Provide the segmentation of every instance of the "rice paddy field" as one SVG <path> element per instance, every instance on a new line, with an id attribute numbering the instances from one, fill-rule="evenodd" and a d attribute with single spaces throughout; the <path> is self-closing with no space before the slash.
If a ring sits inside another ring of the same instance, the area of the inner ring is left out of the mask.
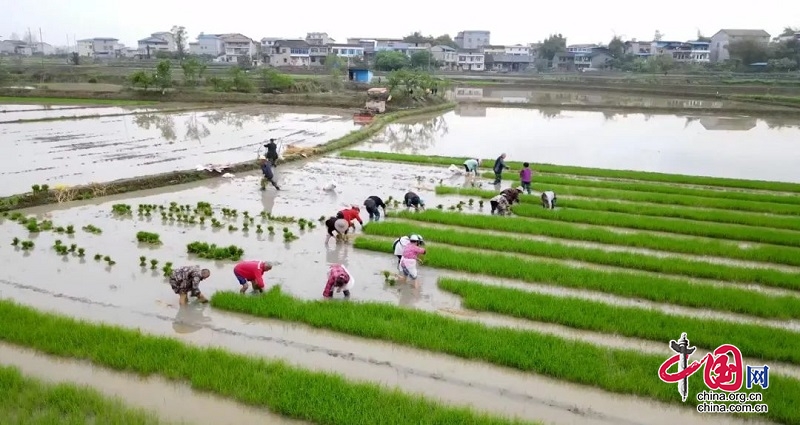
<path id="1" fill-rule="evenodd" d="M 489 200 L 502 189 L 517 186 L 518 163 L 512 153 L 501 185 L 492 185 L 493 174 L 484 166 L 475 180 L 447 169 L 466 158 L 379 151 L 374 147 L 398 126 L 364 144 L 333 154 L 278 166 L 274 171 L 282 191 L 260 190 L 258 172 L 1 213 L 0 222 L 0 324 L 0 387 L 12 397 L 0 397 L 0 414 L 47 419 L 66 408 L 74 417 L 109 423 L 540 424 L 800 424 L 800 207 L 798 183 L 578 166 L 534 163 L 533 194 L 523 194 L 509 216 L 490 215 Z M 741 350 L 742 365 L 769 366 L 769 385 L 740 388 L 760 413 L 698 413 L 698 393 L 707 390 L 701 369 L 689 378 L 685 403 L 676 383 L 661 382 L 658 367 L 674 354 L 669 345 L 684 333 L 695 348 L 689 363 L 729 343 Z M 388 203 L 386 218 L 370 223 L 364 210 L 350 240 L 325 243 L 324 219 L 374 194 Z M 200 284 L 211 303 L 181 306 L 167 283 L 169 272 L 185 264 L 210 268 L 212 277 Z M 396 279 L 392 241 L 415 232 L 427 240 L 417 286 Z M 232 268 L 238 259 L 273 261 L 264 295 L 240 294 Z M 344 264 L 356 279 L 351 299 L 322 300 L 327 270 L 334 263 Z M 408 211 L 398 202 L 409 189 L 425 199 L 426 211 Z M 408 124 L 411 144 L 420 131 L 439 132 L 446 123 Z M 538 194 L 546 189 L 557 192 L 557 209 L 541 209 Z M 336 190 L 322 190 L 334 181 Z"/>

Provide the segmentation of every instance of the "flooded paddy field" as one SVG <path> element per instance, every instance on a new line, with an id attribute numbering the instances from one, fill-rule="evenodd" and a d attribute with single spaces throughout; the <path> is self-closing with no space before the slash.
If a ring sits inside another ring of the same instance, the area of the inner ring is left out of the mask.
<path id="1" fill-rule="evenodd" d="M 668 316 L 663 322 L 635 303 L 646 300 L 682 308 L 692 302 L 682 294 L 697 288 L 695 297 L 714 311 L 754 311 L 762 305 L 764 314 L 793 306 L 795 301 L 759 296 L 756 291 L 730 292 L 726 302 L 714 302 L 699 283 L 662 281 L 673 292 L 658 295 L 650 277 L 630 277 L 603 288 L 591 283 L 614 278 L 601 270 L 582 270 L 563 265 L 555 270 L 504 247 L 527 242 L 504 233 L 491 250 L 466 234 L 472 229 L 509 231 L 496 220 L 529 220 L 545 230 L 566 207 L 551 212 L 554 218 L 525 216 L 522 207 L 516 217 L 491 217 L 488 205 L 476 206 L 480 196 L 436 195 L 436 186 L 465 187 L 464 178 L 439 167 L 334 158 L 324 158 L 276 168 L 281 191 L 259 191 L 257 174 L 245 174 L 188 185 L 27 210 L 23 214 L 61 226 L 74 225 L 75 233 L 31 232 L 7 215 L 0 226 L 2 274 L 0 280 L 0 295 L 33 306 L 99 322 L 118 324 L 199 344 L 257 356 L 282 358 L 307 368 L 339 372 L 350 378 L 381 383 L 459 405 L 467 403 L 482 411 L 558 424 L 667 424 L 679 420 L 685 423 L 794 423 L 785 401 L 792 393 L 795 363 L 764 335 L 764 351 L 741 350 L 752 365 L 769 364 L 775 380 L 763 393 L 771 415 L 736 416 L 699 414 L 690 406 L 681 406 L 676 385 L 660 382 L 656 363 L 648 362 L 641 382 L 624 388 L 638 370 L 619 370 L 623 395 L 603 391 L 605 383 L 588 380 L 577 386 L 574 379 L 548 370 L 561 353 L 541 354 L 535 345 L 494 348 L 500 355 L 468 357 L 451 350 L 375 336 L 364 329 L 357 335 L 330 324 L 310 323 L 296 315 L 282 321 L 198 304 L 180 308 L 161 271 L 163 264 L 197 264 L 210 268 L 213 276 L 200 287 L 208 296 L 238 289 L 230 261 L 207 261 L 188 254 L 186 245 L 195 241 L 242 247 L 245 259 L 264 259 L 277 264 L 265 277 L 268 287 L 280 285 L 282 291 L 299 300 L 319 300 L 329 264 L 344 263 L 356 279 L 352 297 L 353 317 L 365 313 L 357 307 L 368 300 L 403 307 L 397 311 L 438 312 L 454 321 L 440 324 L 441 338 L 451 338 L 449 329 L 476 321 L 486 324 L 486 336 L 507 329 L 528 328 L 579 343 L 577 357 L 587 347 L 618 348 L 637 356 L 670 356 L 669 339 L 678 339 L 682 330 L 699 350 L 693 359 L 716 347 L 714 336 L 731 337 L 726 342 L 753 348 L 746 336 L 748 322 L 721 321 L 706 329 L 692 324 L 703 320 L 684 309 L 683 316 Z M 351 204 L 360 205 L 368 195 L 399 199 L 410 189 L 422 195 L 430 211 L 407 214 L 390 202 L 389 219 L 357 229 L 355 242 L 325 244 L 324 226 L 317 221 Z M 390 254 L 392 239 L 406 233 L 421 233 L 429 243 L 417 286 L 387 280 L 382 272 L 396 270 L 396 259 Z M 160 209 L 139 217 L 137 205 L 163 205 L 167 213 L 172 202 L 194 209 L 198 202 L 210 202 L 222 227 L 162 218 Z M 505 298 L 489 298 L 516 287 L 545 288 L 540 292 L 553 298 L 528 298 L 524 289 Z M 514 353 L 546 366 L 514 367 L 500 359 Z M 155 246 L 137 243 L 136 232 L 158 232 L 162 244 Z M 316 225 L 314 229 L 273 219 L 279 215 L 307 219 Z M 85 256 L 57 254 L 55 242 L 85 250 Z M 446 279 L 469 280 L 485 286 L 476 296 L 468 283 L 445 284 Z M 690 399 L 703 385 L 700 372 L 691 378 Z M 459 241 L 430 227 L 463 230 Z M 9 245 L 14 238 L 35 243 L 29 251 Z M 114 204 L 131 205 L 132 215 L 113 214 Z M 607 245 L 625 246 L 625 235 L 638 233 L 629 229 Z M 585 293 L 581 299 L 598 303 L 589 307 L 572 299 L 578 289 Z M 559 315 L 545 316 L 548 306 L 563 305 Z M 630 300 L 624 307 L 609 300 L 612 295 Z M 237 217 L 224 217 L 221 208 L 237 209 Z M 476 339 L 474 349 L 481 353 L 491 348 Z M 284 226 L 299 239 L 284 242 Z M 81 229 L 88 224 L 103 230 L 97 235 Z M 466 252 L 463 262 L 449 253 L 457 249 Z M 644 388 L 669 388 L 663 392 L 636 393 Z M 334 193 L 320 189 L 332 181 L 338 185 Z M 245 210 L 254 221 L 243 231 Z M 405 226 L 384 234 L 379 229 L 395 225 Z M 361 327 L 380 324 L 365 316 Z M 299 312 L 317 307 L 311 303 L 298 305 Z M 261 298 L 246 296 L 241 301 L 242 306 Z M 660 333 L 646 333 L 643 328 L 666 329 Z M 492 189 L 489 181 L 479 180 L 481 188 Z M 622 293 L 618 288 L 631 284 L 632 292 Z M 704 268 L 717 268 L 723 265 L 706 262 Z M 610 352 L 600 368 L 617 355 Z M 688 328 L 670 324 L 680 319 Z M 374 339 L 390 339 L 397 344 L 388 344 Z M 636 313 L 646 325 L 636 325 Z M 566 224 L 580 230 L 583 223 Z M 264 294 L 265 304 L 275 295 Z M 762 358 L 783 358 L 770 363 Z M 462 212 L 449 210 L 462 204 Z M 749 296 L 750 307 L 740 301 Z M 655 233 L 647 239 L 661 240 Z"/>
<path id="2" fill-rule="evenodd" d="M 794 166 L 800 158 L 800 149 L 796 149 L 800 136 L 800 120 L 754 116 L 717 116 L 708 114 L 668 115 L 664 114 L 568 111 L 557 107 L 520 109 L 486 107 L 479 104 L 459 104 L 454 111 L 436 117 L 416 118 L 392 124 L 360 149 L 389 152 L 483 158 L 495 158 L 502 152 L 508 153 L 508 160 L 626 170 L 630 169 L 668 173 L 793 182 L 800 182 L 800 176 Z"/>
<path id="3" fill-rule="evenodd" d="M 92 116 L 115 115 L 157 112 L 164 107 L 117 107 L 85 105 L 81 106 L 57 105 L 0 105 L 0 124 L 8 124 L 20 121 L 66 119 Z"/>
<path id="4" fill-rule="evenodd" d="M 33 184 L 64 185 L 70 186 L 194 168 L 198 165 L 235 163 L 254 159 L 267 138 L 275 138 L 281 146 L 311 147 L 342 136 L 356 128 L 350 116 L 341 110 L 277 107 L 241 107 L 207 111 L 150 113 L 71 120 L 5 124 L 0 124 L 0 134 L 9 153 L 0 160 L 2 178 L 7 182 L 0 191 L 1 196 L 29 191 Z"/>

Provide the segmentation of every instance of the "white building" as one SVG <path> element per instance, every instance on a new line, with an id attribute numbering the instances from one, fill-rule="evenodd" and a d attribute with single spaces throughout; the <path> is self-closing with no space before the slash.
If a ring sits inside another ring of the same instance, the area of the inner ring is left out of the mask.
<path id="1" fill-rule="evenodd" d="M 512 46 L 505 46 L 503 53 L 507 55 L 516 56 L 525 56 L 531 54 L 530 50 L 531 50 L 528 46 L 524 46 L 519 44 Z"/>
<path id="2" fill-rule="evenodd" d="M 239 33 L 230 33 L 228 34 L 218 34 L 223 43 L 223 56 L 220 61 L 236 63 L 241 59 L 238 58 L 246 58 L 251 63 L 257 54 L 257 47 L 255 41 Z"/>
<path id="3" fill-rule="evenodd" d="M 17 40 L 4 40 L 0 42 L 0 53 L 11 55 L 31 56 L 33 53 L 32 47 L 23 41 Z"/>
<path id="4" fill-rule="evenodd" d="M 83 57 L 102 58 L 114 58 L 116 55 L 118 39 L 112 38 L 105 38 L 99 37 L 97 38 L 78 40 L 77 42 L 79 55 Z"/>
<path id="5" fill-rule="evenodd" d="M 356 44 L 329 44 L 329 49 L 330 53 L 346 59 L 360 58 L 364 58 L 364 47 Z"/>
<path id="6" fill-rule="evenodd" d="M 457 67 L 463 71 L 485 71 L 485 56 L 483 52 L 470 50 L 457 51 Z"/>
<path id="7" fill-rule="evenodd" d="M 151 36 L 144 39 L 138 40 L 138 50 L 140 54 L 147 54 L 148 52 L 152 55 L 159 51 L 172 52 L 177 52 L 177 45 L 173 34 L 169 32 L 157 32 L 151 34 Z"/>
<path id="8" fill-rule="evenodd" d="M 454 40 L 459 47 L 463 49 L 477 49 L 487 45 L 491 45 L 490 40 L 490 31 L 476 30 L 466 30 L 458 33 Z"/>
<path id="9" fill-rule="evenodd" d="M 451 47 L 443 45 L 438 45 L 431 48 L 430 50 L 433 57 L 443 68 L 451 69 L 456 67 L 458 60 L 458 55 L 455 49 Z"/>
<path id="10" fill-rule="evenodd" d="M 225 53 L 224 43 L 221 37 L 217 35 L 200 33 L 197 38 L 197 42 L 189 43 L 189 50 L 191 54 L 198 55 L 208 55 L 217 58 Z"/>
<path id="11" fill-rule="evenodd" d="M 55 55 L 55 48 L 48 43 L 42 42 L 38 42 L 31 45 L 32 54 L 48 56 L 49 55 Z"/>
<path id="12" fill-rule="evenodd" d="M 733 42 L 737 42 L 746 40 L 750 40 L 766 44 L 770 43 L 770 34 L 763 30 L 751 29 L 722 29 L 711 37 L 710 52 L 710 62 L 723 62 L 731 58 L 728 49 L 729 44 Z"/>

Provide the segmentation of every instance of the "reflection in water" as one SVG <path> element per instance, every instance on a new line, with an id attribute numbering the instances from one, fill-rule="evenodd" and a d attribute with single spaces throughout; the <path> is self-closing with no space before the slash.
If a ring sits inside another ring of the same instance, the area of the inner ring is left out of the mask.
<path id="1" fill-rule="evenodd" d="M 272 214 L 272 213 L 277 195 L 277 193 L 273 191 L 264 191 L 261 195 L 261 200 L 263 208 L 263 212 L 268 214 Z"/>
<path id="2" fill-rule="evenodd" d="M 203 123 L 198 121 L 197 117 L 197 113 L 193 113 L 186 122 L 186 127 L 185 140 L 194 140 L 199 142 L 203 138 L 210 136 L 210 131 L 207 126 Z"/>
<path id="3" fill-rule="evenodd" d="M 162 138 L 168 141 L 175 141 L 177 138 L 175 130 L 175 122 L 173 116 L 169 114 L 139 114 L 134 117 L 134 123 L 141 128 L 149 130 L 153 126 L 160 131 Z"/>
<path id="4" fill-rule="evenodd" d="M 342 241 L 337 240 L 335 247 L 326 246 L 326 262 L 329 264 L 342 264 L 346 266 L 348 265 L 348 259 L 350 247 L 349 243 Z"/>
<path id="5" fill-rule="evenodd" d="M 241 129 L 245 123 L 252 121 L 256 115 L 233 111 L 221 111 L 214 111 L 206 114 L 204 117 L 208 119 L 209 123 L 215 125 L 221 123 Z"/>
<path id="6" fill-rule="evenodd" d="M 399 305 L 412 307 L 420 300 L 421 296 L 421 285 L 415 288 L 413 284 L 403 283 L 398 283 L 397 292 L 399 299 Z"/>
<path id="7" fill-rule="evenodd" d="M 206 123 L 213 125 L 222 124 L 238 129 L 242 129 L 244 125 L 253 121 L 257 117 L 265 124 L 271 123 L 280 115 L 276 112 L 250 113 L 245 112 L 220 110 L 206 113 L 199 116 L 197 111 L 185 117 L 185 130 L 184 141 L 200 141 L 212 134 Z M 141 128 L 150 130 L 153 126 L 160 131 L 162 138 L 173 143 L 177 138 L 175 116 L 171 114 L 151 113 L 135 115 L 134 123 Z"/>
<path id="8" fill-rule="evenodd" d="M 743 131 L 751 130 L 757 126 L 757 119 L 750 117 L 731 118 L 706 116 L 699 119 L 700 124 L 707 130 Z M 687 117 L 687 125 L 689 120 Z"/>
<path id="9" fill-rule="evenodd" d="M 422 150 L 428 149 L 433 146 L 437 138 L 445 136 L 449 130 L 446 122 L 443 116 L 438 116 L 422 122 L 411 124 L 396 124 L 390 125 L 376 141 L 378 143 L 388 143 L 391 151 L 407 151 L 415 154 Z"/>
<path id="10" fill-rule="evenodd" d="M 173 322 L 173 328 L 176 333 L 185 334 L 195 332 L 201 329 L 204 323 L 208 322 L 212 319 L 203 315 L 205 309 L 205 305 L 199 304 L 187 304 L 189 305 L 180 306 L 177 314 Z"/>

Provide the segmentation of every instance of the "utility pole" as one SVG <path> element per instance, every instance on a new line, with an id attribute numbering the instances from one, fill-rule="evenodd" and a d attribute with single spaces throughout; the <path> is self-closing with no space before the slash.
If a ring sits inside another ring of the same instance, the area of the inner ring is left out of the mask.
<path id="1" fill-rule="evenodd" d="M 41 59 L 42 74 L 41 72 L 42 84 L 44 81 L 44 74 L 45 76 L 44 69 L 44 51 L 43 44 L 44 44 L 43 40 L 41 27 L 39 27 L 39 36 L 40 34 L 39 40 Z"/>

